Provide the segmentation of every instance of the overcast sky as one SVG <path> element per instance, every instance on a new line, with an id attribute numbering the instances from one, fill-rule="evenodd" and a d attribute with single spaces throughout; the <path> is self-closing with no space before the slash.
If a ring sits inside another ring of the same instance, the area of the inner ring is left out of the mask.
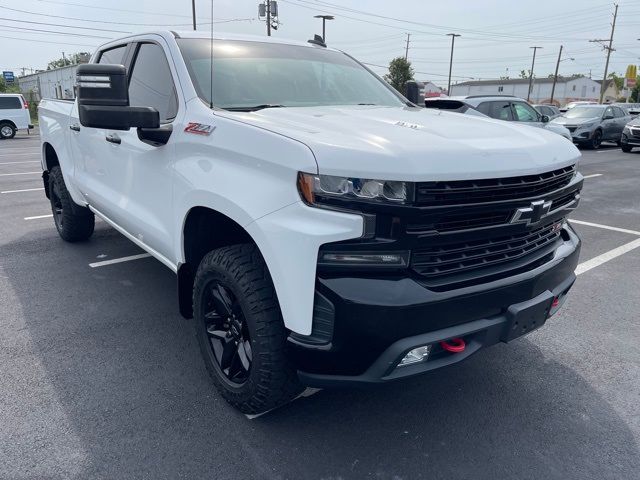
<path id="1" fill-rule="evenodd" d="M 411 33 L 409 53 L 418 80 L 431 80 L 446 86 L 450 49 L 450 31 L 462 34 L 456 41 L 453 74 L 455 80 L 496 78 L 508 74 L 513 77 L 531 66 L 531 45 L 545 47 L 538 51 L 535 70 L 538 77 L 552 74 L 560 45 L 565 45 L 560 74 L 585 73 L 599 80 L 604 72 L 605 53 L 599 45 L 588 40 L 609 38 L 614 6 L 612 2 L 600 0 L 394 0 L 279 0 L 280 24 L 275 36 L 305 41 L 321 31 L 321 21 L 312 17 L 317 14 L 332 14 L 337 18 L 327 24 L 327 40 L 330 45 L 343 49 L 362 61 L 377 65 L 386 65 L 393 57 L 404 55 L 406 34 Z M 50 60 L 61 57 L 62 52 L 91 51 L 102 42 L 132 32 L 156 29 L 191 29 L 191 0 L 20 0 L 0 0 L 0 69 L 20 72 L 22 67 L 43 69 Z M 610 71 L 624 74 L 628 63 L 638 63 L 640 49 L 640 0 L 620 1 Z M 266 35 L 266 25 L 256 19 L 259 0 L 215 0 L 215 28 L 220 31 Z M 196 0 L 200 29 L 209 30 L 210 0 Z M 385 68 L 373 68 L 383 74 Z"/>

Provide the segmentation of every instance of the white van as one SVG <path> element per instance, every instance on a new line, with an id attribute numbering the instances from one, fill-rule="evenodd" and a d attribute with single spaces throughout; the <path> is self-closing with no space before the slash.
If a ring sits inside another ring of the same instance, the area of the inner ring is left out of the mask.
<path id="1" fill-rule="evenodd" d="M 28 104 L 21 94 L 0 94 L 0 139 L 9 139 L 13 138 L 18 130 L 26 129 L 27 130 L 32 128 Z"/>

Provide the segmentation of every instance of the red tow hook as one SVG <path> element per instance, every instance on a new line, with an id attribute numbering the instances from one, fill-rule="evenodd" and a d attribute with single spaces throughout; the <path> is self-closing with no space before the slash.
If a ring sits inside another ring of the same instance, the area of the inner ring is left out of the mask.
<path id="1" fill-rule="evenodd" d="M 453 353 L 459 353 L 464 351 L 466 347 L 465 341 L 460 338 L 455 338 L 445 341 L 440 341 L 440 346 L 446 351 Z"/>

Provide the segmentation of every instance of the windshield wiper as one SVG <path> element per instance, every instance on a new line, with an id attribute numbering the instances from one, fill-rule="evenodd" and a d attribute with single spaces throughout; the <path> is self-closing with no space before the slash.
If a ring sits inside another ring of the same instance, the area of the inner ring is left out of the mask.
<path id="1" fill-rule="evenodd" d="M 261 105 L 241 107 L 227 107 L 223 109 L 231 111 L 247 112 L 251 112 L 269 108 L 283 108 L 286 106 L 279 104 L 261 104 Z"/>

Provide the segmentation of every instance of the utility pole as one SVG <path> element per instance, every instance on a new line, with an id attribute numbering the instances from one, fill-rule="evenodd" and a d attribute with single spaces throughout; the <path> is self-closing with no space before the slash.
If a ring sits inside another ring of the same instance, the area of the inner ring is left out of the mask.
<path id="1" fill-rule="evenodd" d="M 553 104 L 555 89 L 557 81 L 558 75 L 559 65 L 560 65 L 563 47 L 561 44 L 560 48 L 557 61 L 556 66 L 552 88 L 550 100 L 550 103 Z"/>
<path id="2" fill-rule="evenodd" d="M 450 33 L 445 35 L 450 36 L 451 36 L 452 40 L 451 45 L 450 62 L 449 71 L 448 82 L 447 95 L 451 95 L 450 89 L 451 85 L 452 67 L 453 58 L 454 50 L 455 38 L 461 36 L 461 34 Z"/>
<path id="3" fill-rule="evenodd" d="M 530 101 L 530 97 L 532 89 L 533 81 L 534 68 L 537 49 L 540 49 L 544 47 L 534 46 L 533 47 L 529 47 L 533 49 L 533 54 L 532 65 L 529 76 L 529 86 L 528 90 L 527 101 Z"/>
<path id="4" fill-rule="evenodd" d="M 62 54 L 64 66 L 67 66 L 67 62 L 65 54 L 65 52 L 62 52 Z"/>
<path id="5" fill-rule="evenodd" d="M 606 89 L 606 85 L 608 72 L 608 68 L 610 59 L 610 55 L 612 51 L 616 51 L 612 47 L 613 39 L 614 35 L 617 16 L 618 8 L 618 4 L 615 4 L 615 8 L 613 18 L 611 33 L 610 38 L 606 39 L 602 39 L 590 40 L 591 43 L 600 43 L 607 52 L 607 56 L 606 61 L 603 81 L 602 81 L 600 93 L 599 102 L 601 104 L 603 103 L 604 93 Z M 603 44 L 608 41 L 608 46 Z"/>
<path id="6" fill-rule="evenodd" d="M 197 28 L 196 23 L 196 13 L 195 0 L 192 0 L 192 12 L 193 28 L 194 32 Z M 212 20 L 213 22 L 213 19 Z"/>
<path id="7" fill-rule="evenodd" d="M 266 0 L 265 5 L 266 3 L 266 15 L 267 31 L 267 35 L 271 37 L 271 0 Z"/>
<path id="8" fill-rule="evenodd" d="M 408 59 L 408 55 L 410 40 L 410 33 L 407 33 L 406 46 L 405 53 L 405 57 L 404 58 L 406 62 Z"/>

